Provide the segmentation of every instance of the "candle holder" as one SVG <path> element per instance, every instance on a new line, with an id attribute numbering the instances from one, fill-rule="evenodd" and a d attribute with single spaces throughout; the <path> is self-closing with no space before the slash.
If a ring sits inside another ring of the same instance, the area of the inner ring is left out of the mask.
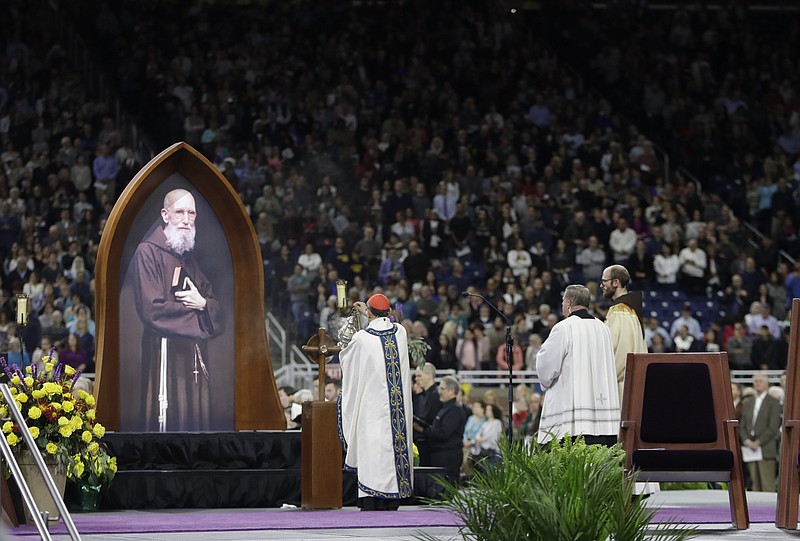
<path id="1" fill-rule="evenodd" d="M 18 294 L 16 298 L 17 302 L 16 320 L 16 324 L 19 330 L 20 348 L 21 346 L 21 364 L 25 364 L 25 348 L 24 331 L 28 324 L 29 304 L 29 296 L 25 294 Z"/>
<path id="2" fill-rule="evenodd" d="M 340 279 L 336 281 L 336 303 L 337 309 L 341 315 L 347 310 L 348 301 L 347 296 L 347 280 Z"/>
<path id="3" fill-rule="evenodd" d="M 16 323 L 17 327 L 23 327 L 27 326 L 28 322 L 29 304 L 29 296 L 25 294 L 18 294 L 16 298 L 17 300 Z"/>

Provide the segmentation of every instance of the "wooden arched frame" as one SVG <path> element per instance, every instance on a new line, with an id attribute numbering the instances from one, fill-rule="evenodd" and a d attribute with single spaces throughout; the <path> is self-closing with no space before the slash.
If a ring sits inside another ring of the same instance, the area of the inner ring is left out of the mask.
<path id="1" fill-rule="evenodd" d="M 117 201 L 105 225 L 99 247 L 96 265 L 96 376 L 94 394 L 97 401 L 97 417 L 109 430 L 118 431 L 120 424 L 120 368 L 119 364 L 120 338 L 120 267 L 126 240 L 136 217 L 150 196 L 166 178 L 178 172 L 211 204 L 229 243 L 234 275 L 234 294 L 235 406 L 234 425 L 236 430 L 286 429 L 285 417 L 280 402 L 269 353 L 265 324 L 263 263 L 255 230 L 241 201 L 228 182 L 208 160 L 188 144 L 181 142 L 171 146 L 150 161 L 134 178 Z"/>

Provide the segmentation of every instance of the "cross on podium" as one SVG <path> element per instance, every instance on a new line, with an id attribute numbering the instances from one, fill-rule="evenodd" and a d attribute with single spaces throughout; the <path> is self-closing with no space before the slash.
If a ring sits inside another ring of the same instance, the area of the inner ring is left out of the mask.
<path id="1" fill-rule="evenodd" d="M 318 400 L 303 403 L 301 444 L 302 454 L 302 485 L 301 506 L 306 509 L 342 508 L 342 451 L 337 429 L 337 419 L 336 402 L 324 402 L 325 372 L 326 364 L 330 357 L 342 350 L 327 333 L 323 327 L 302 346 L 302 351 L 312 360 L 319 365 Z"/>
<path id="2" fill-rule="evenodd" d="M 318 333 L 309 338 L 306 345 L 302 346 L 302 351 L 308 355 L 319 366 L 318 387 L 318 400 L 324 400 L 324 396 L 326 364 L 331 356 L 341 351 L 341 349 L 326 332 L 325 328 L 319 328 Z"/>

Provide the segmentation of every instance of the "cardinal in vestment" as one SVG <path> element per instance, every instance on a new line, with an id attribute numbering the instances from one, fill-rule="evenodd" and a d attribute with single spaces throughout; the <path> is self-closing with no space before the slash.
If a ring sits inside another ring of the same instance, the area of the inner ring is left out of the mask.
<path id="1" fill-rule="evenodd" d="M 365 303 L 357 302 L 354 307 L 369 320 L 366 328 L 356 332 L 350 342 L 340 353 L 342 376 L 342 390 L 338 404 L 339 433 L 345 456 L 345 468 L 358 474 L 358 505 L 363 510 L 394 510 L 399 506 L 400 500 L 413 496 L 412 388 L 406 328 L 391 321 L 389 317 L 390 303 L 386 296 L 376 293 Z"/>

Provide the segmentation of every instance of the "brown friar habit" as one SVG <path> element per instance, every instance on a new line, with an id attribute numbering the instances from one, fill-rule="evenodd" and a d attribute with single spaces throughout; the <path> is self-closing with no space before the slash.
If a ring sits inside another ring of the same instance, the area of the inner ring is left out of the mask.
<path id="1" fill-rule="evenodd" d="M 157 227 L 136 249 L 133 260 L 134 292 L 137 312 L 143 324 L 141 377 L 144 394 L 140 409 L 140 419 L 148 431 L 158 431 L 159 405 L 158 401 L 161 342 L 161 337 L 166 337 L 168 342 L 167 387 L 168 405 L 166 431 L 199 431 L 208 430 L 210 404 L 209 397 L 209 381 L 203 371 L 198 353 L 209 367 L 212 379 L 214 360 L 206 358 L 206 341 L 222 330 L 222 312 L 209 282 L 200 269 L 191 252 L 179 256 L 168 248 L 163 228 Z M 172 283 L 176 267 L 180 267 L 181 284 L 187 276 L 207 301 L 205 309 L 201 311 L 189 309 L 176 300 Z"/>

